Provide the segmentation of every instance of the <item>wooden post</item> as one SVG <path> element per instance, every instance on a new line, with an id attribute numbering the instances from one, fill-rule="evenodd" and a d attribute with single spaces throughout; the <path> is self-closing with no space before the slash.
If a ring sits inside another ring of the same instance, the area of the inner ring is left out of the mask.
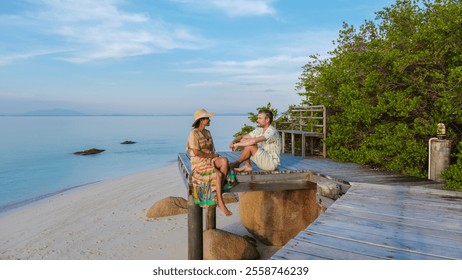
<path id="1" fill-rule="evenodd" d="M 207 210 L 206 228 L 206 230 L 212 229 L 216 229 L 216 207 L 209 207 Z"/>
<path id="2" fill-rule="evenodd" d="M 327 123 L 327 119 L 326 121 L 327 115 L 326 108 L 323 104 L 322 106 L 323 110 L 323 137 L 322 141 L 323 151 L 323 158 L 326 158 L 327 156 L 326 144 L 325 142 L 327 134 L 327 127 L 326 129 Z"/>
<path id="3" fill-rule="evenodd" d="M 195 204 L 192 194 L 189 194 L 188 199 L 188 260 L 203 260 L 203 224 L 202 209 L 199 205 Z"/>
<path id="4" fill-rule="evenodd" d="M 281 153 L 284 153 L 285 151 L 285 132 L 282 132 L 281 139 L 282 137 L 282 144 Z"/>
<path id="5" fill-rule="evenodd" d="M 291 133 L 291 138 L 292 150 L 291 152 L 293 157 L 295 154 L 295 134 L 293 133 Z"/>

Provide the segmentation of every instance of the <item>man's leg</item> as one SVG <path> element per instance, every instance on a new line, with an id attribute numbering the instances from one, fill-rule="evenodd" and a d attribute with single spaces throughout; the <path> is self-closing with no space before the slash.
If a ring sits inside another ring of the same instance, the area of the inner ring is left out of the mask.
<path id="1" fill-rule="evenodd" d="M 232 163 L 232 167 L 234 167 L 234 170 L 240 172 L 244 171 L 247 172 L 253 171 L 250 162 L 250 157 L 254 155 L 255 155 L 259 148 L 255 145 L 252 146 L 249 146 L 243 147 L 242 152 L 239 158 L 236 162 Z M 244 162 L 244 166 L 240 168 L 238 168 L 239 166 L 242 162 Z"/>

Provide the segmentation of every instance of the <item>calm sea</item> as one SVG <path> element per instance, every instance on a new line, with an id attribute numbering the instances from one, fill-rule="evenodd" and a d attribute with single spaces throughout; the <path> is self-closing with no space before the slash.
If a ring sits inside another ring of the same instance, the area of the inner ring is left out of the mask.
<path id="1" fill-rule="evenodd" d="M 177 153 L 184 151 L 186 139 L 191 128 L 192 116 L 87 116 L 71 117 L 67 116 L 25 117 L 7 117 L 0 117 L 0 212 L 16 206 L 28 203 L 48 195 L 81 185 L 127 174 L 161 167 L 176 162 Z M 225 150 L 233 135 L 245 124 L 250 124 L 246 116 L 214 116 L 210 128 L 217 150 Z M 80 156 L 71 153 L 91 148 L 105 149 L 106 151 L 98 155 Z M 136 141 L 134 145 L 121 145 L 124 140 Z"/>

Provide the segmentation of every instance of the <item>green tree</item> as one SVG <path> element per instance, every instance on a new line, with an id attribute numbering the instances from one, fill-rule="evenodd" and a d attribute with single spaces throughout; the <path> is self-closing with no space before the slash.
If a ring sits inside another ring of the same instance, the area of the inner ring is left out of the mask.
<path id="1" fill-rule="evenodd" d="M 376 13 L 375 21 L 367 20 L 358 29 L 345 23 L 336 42 L 336 47 L 327 58 L 322 58 L 318 55 L 311 56 L 311 60 L 305 66 L 298 85 L 305 103 L 324 104 L 328 109 L 328 136 L 327 141 L 328 153 L 334 160 L 351 161 L 379 168 L 398 171 L 415 176 L 426 177 L 427 169 L 427 140 L 436 134 L 437 124 L 441 122 L 446 124 L 448 136 L 455 143 L 461 142 L 462 132 L 462 6 L 459 0 L 436 0 L 432 1 L 406 0 L 399 0 L 394 4 Z"/>
<path id="2" fill-rule="evenodd" d="M 451 189 L 453 189 L 462 190 L 462 143 L 461 141 L 458 145 L 458 153 L 455 153 L 454 155 L 456 159 L 456 163 L 448 167 L 442 172 L 441 176 L 446 179 L 446 188 Z"/>
<path id="3" fill-rule="evenodd" d="M 233 135 L 235 137 L 245 135 L 249 133 L 255 129 L 255 127 L 244 124 L 244 126 L 240 129 L 242 130 L 238 132 Z M 273 114 L 273 119 L 275 120 L 277 116 L 278 112 L 279 111 L 275 108 L 272 108 L 270 102 L 268 102 L 266 106 L 259 107 L 257 108 L 257 112 L 261 110 L 270 110 Z M 249 115 L 248 119 L 253 123 L 256 123 L 258 117 L 258 113 L 250 112 L 249 111 Z"/>

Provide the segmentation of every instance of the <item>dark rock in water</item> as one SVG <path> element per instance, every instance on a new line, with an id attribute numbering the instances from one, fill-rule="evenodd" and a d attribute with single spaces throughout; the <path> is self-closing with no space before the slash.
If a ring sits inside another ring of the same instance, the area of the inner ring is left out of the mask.
<path id="1" fill-rule="evenodd" d="M 121 144 L 134 144 L 137 142 L 127 140 L 127 141 L 122 142 Z"/>
<path id="2" fill-rule="evenodd" d="M 103 149 L 99 149 L 93 148 L 91 149 L 86 150 L 82 151 L 72 153 L 74 154 L 79 155 L 87 155 L 96 154 L 106 151 Z"/>

